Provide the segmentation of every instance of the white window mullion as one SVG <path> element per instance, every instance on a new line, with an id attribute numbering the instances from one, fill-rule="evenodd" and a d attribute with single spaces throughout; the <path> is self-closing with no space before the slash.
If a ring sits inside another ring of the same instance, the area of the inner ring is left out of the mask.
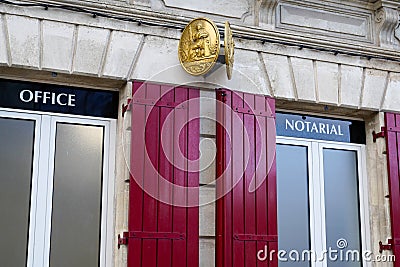
<path id="1" fill-rule="evenodd" d="M 320 209 L 321 229 L 321 249 L 326 253 L 328 249 L 327 247 L 326 236 L 326 219 L 325 198 L 325 193 L 324 172 L 324 164 L 323 149 L 323 145 L 322 143 L 318 143 L 318 152 L 319 160 L 318 158 L 319 170 L 318 174 L 319 185 L 320 203 L 321 211 Z M 326 267 L 327 265 L 327 257 L 329 257 L 325 254 L 321 267 Z"/>
<path id="2" fill-rule="evenodd" d="M 49 259 L 50 234 L 51 230 L 50 226 L 51 224 L 51 207 L 52 189 L 53 185 L 52 180 L 54 168 L 54 158 L 55 136 L 55 130 L 52 117 L 47 115 L 43 115 L 43 119 L 45 123 L 42 128 L 42 132 L 45 136 L 46 142 L 42 148 L 46 152 L 46 156 L 43 160 L 43 165 L 41 166 L 42 174 L 40 186 L 41 186 L 41 191 L 39 192 L 38 199 L 40 199 L 41 205 L 40 212 L 38 212 L 37 217 L 40 218 L 41 227 L 40 232 L 36 233 L 41 237 L 40 244 L 40 249 L 37 254 L 40 252 L 40 260 L 38 259 L 36 267 L 37 266 L 49 267 L 48 259 Z"/>
<path id="3" fill-rule="evenodd" d="M 324 189 L 323 174 L 322 153 L 322 149 L 318 142 L 311 142 L 312 165 L 312 169 L 310 175 L 310 196 L 313 200 L 315 210 L 313 211 L 312 216 L 313 214 L 312 220 L 314 223 L 314 228 L 312 231 L 315 237 L 314 240 L 314 246 L 313 250 L 318 258 L 317 259 L 313 266 L 316 267 L 326 267 L 327 265 L 326 256 L 321 262 L 321 257 L 323 257 L 326 250 L 326 239 L 325 216 L 325 208 Z"/>

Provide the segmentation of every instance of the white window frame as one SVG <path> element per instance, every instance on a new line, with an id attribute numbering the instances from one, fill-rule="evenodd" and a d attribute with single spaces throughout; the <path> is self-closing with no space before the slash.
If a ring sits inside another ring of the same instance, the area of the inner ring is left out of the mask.
<path id="1" fill-rule="evenodd" d="M 325 203 L 324 191 L 323 166 L 323 148 L 354 151 L 357 153 L 358 183 L 360 223 L 361 246 L 360 257 L 362 260 L 362 251 L 371 251 L 369 215 L 368 186 L 368 181 L 366 167 L 366 156 L 365 145 L 361 144 L 345 143 L 321 140 L 308 139 L 288 137 L 277 136 L 276 143 L 279 144 L 299 146 L 307 147 L 307 151 L 309 176 L 309 200 L 310 232 L 311 250 L 316 252 L 320 256 L 323 251 L 327 251 L 326 242 Z M 311 267 L 327 267 L 327 261 L 322 261 L 311 262 Z M 372 266 L 372 262 L 368 262 L 364 259 L 361 266 L 368 267 Z"/>
<path id="2" fill-rule="evenodd" d="M 0 117 L 35 120 L 35 131 L 31 199 L 28 247 L 27 267 L 49 267 L 52 208 L 54 163 L 56 135 L 56 124 L 60 122 L 76 124 L 102 126 L 104 127 L 103 156 L 103 167 L 101 225 L 99 267 L 106 267 L 113 266 L 114 216 L 115 159 L 116 121 L 115 119 L 102 118 L 74 115 L 0 108 Z"/>
<path id="3" fill-rule="evenodd" d="M 36 114 L 22 113 L 12 112 L 0 109 L 0 118 L 17 119 L 35 121 L 34 137 L 33 158 L 32 166 L 30 206 L 29 216 L 28 235 L 28 252 L 26 263 L 27 261 L 27 266 L 32 266 L 33 257 L 32 253 L 29 252 L 34 250 L 35 238 L 35 234 L 36 224 L 35 215 L 38 209 L 37 208 L 36 196 L 38 195 L 38 179 L 40 174 L 39 171 L 39 164 L 40 166 L 39 156 L 40 152 L 39 147 L 45 143 L 47 139 L 41 138 L 41 133 L 42 117 Z"/>

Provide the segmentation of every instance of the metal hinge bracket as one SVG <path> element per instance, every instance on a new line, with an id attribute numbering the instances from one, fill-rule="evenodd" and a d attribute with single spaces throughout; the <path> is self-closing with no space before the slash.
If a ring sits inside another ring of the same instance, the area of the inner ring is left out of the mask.
<path id="1" fill-rule="evenodd" d="M 388 244 L 383 244 L 382 241 L 379 241 L 379 253 L 381 253 L 385 250 L 392 250 L 393 248 L 393 239 L 388 239 Z"/>
<path id="2" fill-rule="evenodd" d="M 376 141 L 376 139 L 380 138 L 384 138 L 386 133 L 386 127 L 381 127 L 381 132 L 376 133 L 375 131 L 372 132 L 373 140 L 374 144 Z"/>
<path id="3" fill-rule="evenodd" d="M 121 245 L 126 245 L 129 243 L 129 239 L 164 239 L 179 240 L 183 240 L 186 238 L 185 234 L 181 233 L 169 232 L 148 232 L 136 231 L 132 231 L 130 232 L 123 232 L 123 235 L 118 235 L 118 249 L 119 249 Z"/>
<path id="4" fill-rule="evenodd" d="M 124 117 L 124 116 L 126 112 L 126 111 L 130 110 L 131 103 L 132 99 L 130 98 L 127 99 L 127 104 L 122 104 L 122 117 Z"/>
<path id="5" fill-rule="evenodd" d="M 274 235 L 263 235 L 245 234 L 234 234 L 233 237 L 234 240 L 243 241 L 260 241 L 271 242 L 278 241 L 278 236 Z"/>
<path id="6" fill-rule="evenodd" d="M 126 245 L 128 244 L 129 236 L 129 232 L 123 232 L 122 237 L 119 233 L 118 236 L 118 248 L 119 250 L 121 245 Z"/>

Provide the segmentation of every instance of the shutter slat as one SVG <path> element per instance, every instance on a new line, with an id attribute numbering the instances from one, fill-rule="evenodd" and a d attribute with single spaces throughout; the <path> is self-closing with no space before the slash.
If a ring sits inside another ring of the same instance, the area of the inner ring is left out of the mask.
<path id="1" fill-rule="evenodd" d="M 257 234 L 260 236 L 266 236 L 268 233 L 267 226 L 266 222 L 268 221 L 267 212 L 268 212 L 267 201 L 267 185 L 266 180 L 262 179 L 267 175 L 267 153 L 261 149 L 261 148 L 266 146 L 267 138 L 267 117 L 256 117 L 259 127 L 256 132 L 255 136 L 256 158 L 260 158 L 259 167 L 256 168 L 256 186 L 259 186 L 256 192 L 257 228 Z M 255 96 L 255 109 L 264 111 L 264 112 L 268 111 L 266 105 L 267 103 L 264 97 L 260 96 Z M 266 243 L 262 241 L 257 241 L 257 251 L 264 249 Z M 268 261 L 262 262 L 258 261 L 257 267 L 268 266 Z"/>
<path id="2" fill-rule="evenodd" d="M 161 175 L 160 179 L 164 179 L 169 182 L 173 183 L 173 166 L 167 159 L 173 159 L 173 133 L 165 139 L 166 143 L 163 143 L 163 149 L 159 152 L 161 153 L 159 170 Z M 159 226 L 158 230 L 162 232 L 169 232 L 173 231 L 172 226 L 173 211 L 171 205 L 164 203 L 159 203 Z M 158 240 L 158 256 L 159 262 L 158 266 L 171 266 L 172 262 L 172 240 Z M 163 131 L 169 132 L 173 132 L 173 120 L 166 120 L 168 115 L 170 114 L 170 110 L 166 109 L 161 109 L 160 116 L 160 124 L 162 127 Z M 164 100 L 170 102 L 174 102 L 174 92 L 169 86 L 161 86 L 161 94 Z M 162 199 L 166 199 L 172 202 L 172 191 L 167 188 L 169 187 L 161 186 L 159 188 L 159 193 Z"/>
<path id="3" fill-rule="evenodd" d="M 179 140 L 174 142 L 174 149 L 178 154 L 181 153 L 186 156 L 187 142 L 187 132 L 186 127 L 182 128 L 181 127 L 187 120 L 187 110 L 175 110 L 174 140 Z M 173 256 L 172 266 L 186 266 L 186 252 L 184 255 L 181 251 L 186 251 L 186 242 L 179 240 L 173 240 Z M 175 232 L 186 231 L 187 216 L 186 212 L 186 208 L 175 206 L 173 210 L 173 228 Z M 174 179 L 174 183 L 177 185 L 186 186 L 187 173 L 179 168 L 175 168 Z M 186 193 L 176 188 L 175 189 L 173 195 L 174 200 L 180 203 L 186 203 Z M 188 99 L 187 90 L 182 88 L 181 90 L 176 90 L 175 93 L 176 102 L 182 102 Z M 186 166 L 186 163 L 182 157 L 174 156 L 174 162 L 175 166 Z"/>
<path id="4" fill-rule="evenodd" d="M 132 153 L 138 148 L 145 148 L 145 140 L 144 133 L 146 114 L 145 106 L 141 106 L 133 105 L 131 110 L 135 117 L 135 123 L 131 125 L 131 131 L 136 133 L 135 138 L 132 138 L 131 145 L 131 156 L 130 161 L 131 171 L 131 175 L 140 173 L 144 165 L 144 150 L 136 153 Z M 143 209 L 143 192 L 141 188 L 143 184 L 143 175 L 139 175 L 134 178 L 135 182 L 133 184 L 133 177 L 131 177 L 130 190 L 129 195 L 130 207 L 133 207 L 133 202 L 135 208 L 129 208 L 129 231 L 143 231 L 143 223 L 142 219 Z M 128 259 L 128 266 L 134 266 L 137 262 L 141 262 L 142 250 L 141 251 L 142 241 L 137 239 L 129 240 L 128 251 L 129 256 Z M 139 90 L 140 86 L 145 86 L 141 83 L 133 83 L 133 93 L 139 95 L 143 98 L 145 97 L 145 90 Z"/>
<path id="5" fill-rule="evenodd" d="M 146 191 L 154 192 L 158 186 L 158 169 L 159 143 L 159 127 L 160 107 L 146 106 L 146 114 L 147 118 L 146 127 L 145 138 L 146 151 L 149 157 L 145 157 L 144 176 L 144 190 Z M 157 212 L 158 204 L 156 199 L 152 196 L 146 193 L 144 195 L 144 212 L 153 215 L 151 216 L 143 216 L 143 231 L 148 232 L 157 232 Z M 146 239 L 142 241 L 143 245 L 142 260 L 144 266 L 155 267 L 157 264 L 157 240 L 153 239 Z M 148 99 L 159 99 L 160 95 L 160 86 L 158 85 L 147 84 L 146 97 Z M 150 142 L 147 140 L 153 140 Z"/>
<path id="6" fill-rule="evenodd" d="M 231 91 L 226 90 L 217 92 L 217 100 L 226 104 L 227 105 L 221 105 L 217 103 L 217 114 L 216 114 L 218 123 L 216 128 L 217 134 L 216 138 L 217 146 L 217 177 L 221 177 L 217 181 L 217 195 L 219 199 L 216 204 L 217 208 L 217 227 L 216 258 L 217 266 L 225 267 L 229 267 L 233 266 L 232 261 L 233 257 L 231 249 L 233 240 L 232 231 L 232 195 L 223 193 L 231 189 L 232 179 L 231 181 L 232 173 L 232 164 L 225 164 L 226 160 L 230 159 L 231 155 L 230 149 L 224 149 L 224 147 L 230 147 L 232 128 L 232 114 L 230 108 L 232 105 Z"/>
<path id="7" fill-rule="evenodd" d="M 256 131 L 255 122 L 255 116 L 250 114 L 244 114 L 244 129 L 246 133 L 244 137 L 249 141 L 244 143 L 244 157 L 246 162 L 244 179 L 243 181 L 244 185 L 245 205 L 245 234 L 256 235 L 256 202 L 255 196 L 256 194 L 251 187 L 251 183 L 255 176 L 256 153 L 255 150 L 255 135 Z M 257 255 L 255 242 L 249 242 L 245 241 L 245 266 L 256 266 L 257 258 L 253 255 Z M 254 95 L 244 94 L 243 100 L 244 104 L 243 105 L 251 110 L 254 110 Z"/>
<path id="8" fill-rule="evenodd" d="M 195 164 L 190 164 L 188 175 L 188 182 L 187 182 L 189 190 L 188 196 L 189 208 L 187 209 L 188 215 L 187 224 L 188 240 L 186 249 L 188 253 L 187 260 L 187 266 L 193 266 L 193 261 L 199 258 L 199 249 L 193 249 L 199 247 L 199 206 L 198 208 L 199 200 L 199 179 L 197 179 L 198 174 L 192 171 L 200 167 Z M 199 117 L 192 118 L 193 114 L 200 114 L 200 105 L 199 100 L 200 94 L 199 90 L 189 89 L 189 98 L 196 103 L 188 106 L 189 118 L 188 128 L 195 132 L 200 132 L 200 124 Z M 200 138 L 199 134 L 193 135 L 195 134 L 188 133 L 188 159 L 194 162 L 198 162 L 200 154 L 199 148 Z"/>
<path id="9" fill-rule="evenodd" d="M 277 266 L 275 260 L 271 262 L 261 262 L 257 260 L 257 251 L 265 247 L 277 249 L 277 229 L 272 229 L 277 227 L 276 200 L 276 170 L 273 166 L 275 159 L 275 123 L 274 118 L 275 112 L 273 100 L 265 97 L 246 93 L 233 92 L 222 88 L 217 93 L 217 117 L 220 123 L 217 127 L 217 158 L 218 162 L 217 177 L 222 176 L 223 180 L 217 184 L 217 192 L 225 191 L 225 195 L 217 201 L 217 266 Z M 268 114 L 268 116 L 258 116 L 261 114 Z M 230 182 L 233 178 L 234 188 Z M 266 178 L 269 167 L 271 169 Z"/>
<path id="10" fill-rule="evenodd" d="M 240 120 L 233 120 L 231 128 L 236 130 L 231 132 L 232 145 L 232 149 L 234 152 L 232 155 L 232 178 L 235 179 L 232 197 L 234 209 L 232 210 L 233 218 L 233 233 L 245 233 L 245 215 L 244 217 L 245 209 L 245 188 L 242 182 L 244 171 L 244 144 L 243 133 L 244 129 L 243 124 L 244 114 L 240 113 L 236 113 Z M 233 266 L 242 266 L 245 262 L 245 243 L 234 240 L 233 243 Z M 234 106 L 243 108 L 243 99 L 242 101 L 243 94 L 239 95 L 234 94 L 232 97 L 232 102 Z M 236 179 L 240 177 L 240 180 Z"/>

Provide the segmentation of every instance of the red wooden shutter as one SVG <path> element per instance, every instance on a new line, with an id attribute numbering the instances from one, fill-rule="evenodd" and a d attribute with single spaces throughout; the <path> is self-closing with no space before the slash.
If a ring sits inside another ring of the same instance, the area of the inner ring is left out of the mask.
<path id="1" fill-rule="evenodd" d="M 277 266 L 277 259 L 261 261 L 257 260 L 257 252 L 267 247 L 268 255 L 271 250 L 277 251 L 277 207 L 276 184 L 275 151 L 276 137 L 274 100 L 265 96 L 242 93 L 222 89 L 217 91 L 217 180 L 217 192 L 219 199 L 217 203 L 217 254 L 216 259 L 218 267 L 246 266 Z"/>
<path id="2" fill-rule="evenodd" d="M 128 241 L 128 267 L 135 267 L 172 266 L 176 267 L 191 266 L 198 266 L 199 248 L 198 190 L 199 182 L 198 168 L 195 163 L 199 156 L 199 91 L 194 89 L 153 84 L 134 82 L 133 86 L 131 134 L 131 168 L 129 214 L 129 232 L 125 233 Z"/>
<path id="3" fill-rule="evenodd" d="M 400 197 L 400 126 L 400 114 L 385 113 L 386 136 L 387 152 L 388 167 L 389 181 L 389 187 L 391 219 L 392 239 L 392 249 L 396 259 L 394 263 L 394 267 L 400 267 Z"/>

